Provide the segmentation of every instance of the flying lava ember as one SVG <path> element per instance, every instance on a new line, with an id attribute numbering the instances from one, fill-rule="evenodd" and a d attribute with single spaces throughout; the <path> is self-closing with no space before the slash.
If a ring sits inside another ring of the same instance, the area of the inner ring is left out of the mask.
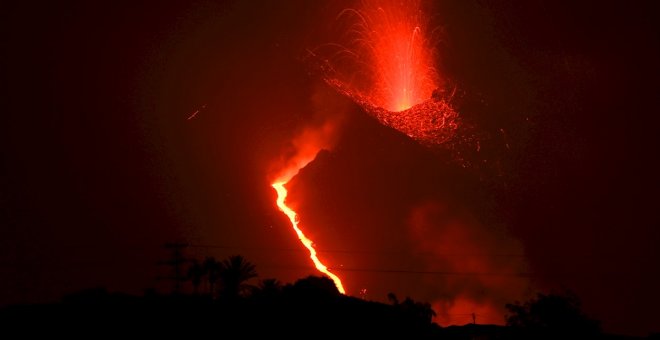
<path id="1" fill-rule="evenodd" d="M 459 116 L 451 104 L 454 91 L 446 91 L 446 84 L 435 67 L 436 59 L 432 42 L 428 35 L 428 20 L 421 8 L 421 0 L 405 1 L 384 0 L 378 1 L 364 0 L 359 9 L 346 9 L 339 15 L 338 21 L 350 21 L 345 45 L 332 44 L 311 52 L 326 82 L 344 95 L 350 98 L 381 123 L 399 131 L 427 146 L 440 146 L 451 140 L 459 126 Z"/>

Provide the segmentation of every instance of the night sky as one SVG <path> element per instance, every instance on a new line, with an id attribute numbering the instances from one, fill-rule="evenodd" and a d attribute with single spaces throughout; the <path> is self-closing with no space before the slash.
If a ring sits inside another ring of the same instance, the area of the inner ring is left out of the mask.
<path id="1" fill-rule="evenodd" d="M 660 287 L 658 146 L 659 12 L 653 1 L 627 3 L 531 1 L 509 6 L 489 1 L 444 1 L 427 6 L 433 25 L 441 34 L 437 42 L 438 70 L 458 91 L 455 107 L 469 126 L 457 136 L 472 143 L 428 149 L 367 115 L 360 107 L 325 84 L 307 60 L 308 51 L 339 39 L 336 15 L 354 2 L 278 1 L 197 1 L 175 3 L 11 2 L 0 5 L 0 74 L 2 78 L 0 129 L 0 304 L 47 302 L 83 288 L 98 287 L 138 294 L 149 287 L 166 292 L 172 283 L 156 279 L 169 273 L 157 262 L 167 259 L 166 242 L 188 242 L 187 257 L 243 255 L 256 265 L 261 278 L 275 277 L 287 283 L 315 272 L 284 216 L 277 209 L 270 181 L 290 153 L 295 136 L 328 120 L 336 121 L 332 148 L 325 150 L 289 184 L 290 203 L 300 214 L 303 228 L 316 243 L 322 259 L 341 276 L 350 295 L 367 288 L 367 298 L 385 302 L 387 292 L 433 303 L 440 323 L 466 323 L 465 313 L 477 312 L 477 322 L 502 322 L 503 304 L 531 297 L 535 291 L 571 289 L 582 299 L 584 311 L 602 322 L 606 331 L 642 335 L 659 330 Z"/>

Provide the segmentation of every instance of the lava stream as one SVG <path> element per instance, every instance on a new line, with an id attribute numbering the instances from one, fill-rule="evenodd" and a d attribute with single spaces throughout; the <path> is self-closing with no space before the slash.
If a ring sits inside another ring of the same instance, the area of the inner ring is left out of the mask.
<path id="1" fill-rule="evenodd" d="M 316 251 L 311 240 L 305 236 L 305 235 L 299 227 L 299 219 L 297 213 L 286 205 L 285 201 L 288 193 L 284 185 L 289 181 L 280 181 L 272 184 L 272 186 L 276 191 L 278 195 L 277 200 L 277 206 L 289 219 L 293 228 L 302 244 L 307 248 L 310 254 L 310 257 L 314 264 L 317 270 L 328 276 L 333 280 L 339 291 L 343 294 L 345 294 L 345 290 L 339 277 L 329 271 L 329 270 L 319 259 Z"/>

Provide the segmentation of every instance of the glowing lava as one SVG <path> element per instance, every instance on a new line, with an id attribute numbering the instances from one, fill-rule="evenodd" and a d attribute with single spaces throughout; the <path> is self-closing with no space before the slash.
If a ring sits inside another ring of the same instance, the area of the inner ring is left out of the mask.
<path id="1" fill-rule="evenodd" d="M 343 14 L 355 14 L 358 20 L 354 28 L 355 36 L 352 50 L 365 59 L 372 70 L 371 80 L 372 84 L 368 94 L 373 104 L 394 112 L 403 111 L 430 98 L 433 91 L 438 87 L 439 79 L 433 60 L 433 50 L 425 36 L 426 24 L 425 16 L 420 7 L 420 1 L 374 0 L 364 0 L 360 10 L 345 10 Z"/>
<path id="2" fill-rule="evenodd" d="M 346 9 L 339 16 L 340 21 L 349 20 L 345 44 L 332 44 L 311 52 L 326 82 L 346 96 L 352 99 L 382 124 L 394 128 L 425 145 L 432 146 L 442 145 L 453 138 L 459 125 L 459 116 L 450 103 L 454 91 L 446 91 L 445 83 L 434 66 L 436 58 L 435 51 L 428 36 L 428 19 L 421 7 L 421 0 L 362 0 L 360 9 Z"/>
<path id="3" fill-rule="evenodd" d="M 326 275 L 333 280 L 338 290 L 343 294 L 345 294 L 345 290 L 339 277 L 331 272 L 329 270 L 319 259 L 312 240 L 305 236 L 305 235 L 299 227 L 299 219 L 296 212 L 286 205 L 286 200 L 288 192 L 284 185 L 288 182 L 289 179 L 283 181 L 279 181 L 272 184 L 272 187 L 276 190 L 278 195 L 277 200 L 277 206 L 289 219 L 293 228 L 302 244 L 307 248 L 310 254 L 310 258 L 313 262 L 317 270 Z"/>

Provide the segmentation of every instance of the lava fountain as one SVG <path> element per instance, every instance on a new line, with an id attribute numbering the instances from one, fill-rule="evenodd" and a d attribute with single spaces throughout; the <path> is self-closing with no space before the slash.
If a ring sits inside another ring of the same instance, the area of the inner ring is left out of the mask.
<path id="1" fill-rule="evenodd" d="M 368 96 L 373 104 L 393 112 L 403 111 L 430 98 L 433 91 L 438 87 L 439 77 L 433 65 L 433 50 L 425 36 L 425 15 L 420 9 L 420 1 L 371 1 L 362 1 L 361 10 L 349 9 L 343 11 L 339 17 L 355 17 L 357 21 L 354 25 L 353 51 L 362 58 L 366 59 L 364 65 L 368 65 L 373 72 L 370 78 L 372 83 Z"/>
<path id="2" fill-rule="evenodd" d="M 338 17 L 339 22 L 349 22 L 345 44 L 330 44 L 311 52 L 312 59 L 318 66 L 325 81 L 339 92 L 350 98 L 381 123 L 400 131 L 424 145 L 435 146 L 444 144 L 453 138 L 459 125 L 459 116 L 450 103 L 454 92 L 446 89 L 446 85 L 435 66 L 436 56 L 429 34 L 429 21 L 421 7 L 421 0 L 402 1 L 398 0 L 363 0 L 359 9 L 345 9 Z"/>

